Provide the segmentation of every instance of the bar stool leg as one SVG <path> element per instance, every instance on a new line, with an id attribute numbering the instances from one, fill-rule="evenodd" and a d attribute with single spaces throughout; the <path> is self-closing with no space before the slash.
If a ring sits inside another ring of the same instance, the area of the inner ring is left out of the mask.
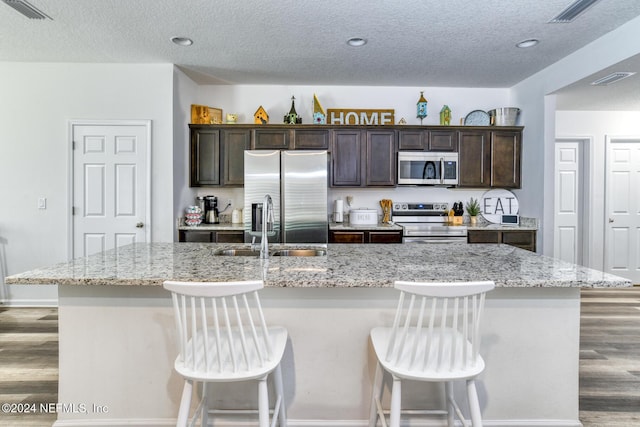
<path id="1" fill-rule="evenodd" d="M 394 377 L 393 382 L 391 399 L 390 412 L 390 418 L 389 427 L 400 427 L 401 403 L 401 379 Z"/>
<path id="2" fill-rule="evenodd" d="M 453 382 L 448 380 L 445 384 L 446 403 L 447 409 L 447 423 L 448 427 L 454 427 L 455 415 L 454 401 L 453 388 Z"/>
<path id="3" fill-rule="evenodd" d="M 188 420 L 192 394 L 193 384 L 193 380 L 185 380 L 178 416 L 176 426 L 179 427 L 186 427 Z"/>
<path id="4" fill-rule="evenodd" d="M 268 395 L 267 380 L 266 376 L 258 381 L 258 403 L 259 423 L 259 427 L 269 427 L 269 406 Z"/>
<path id="5" fill-rule="evenodd" d="M 482 427 L 482 421 L 480 407 L 476 387 L 475 380 L 471 379 L 467 381 L 467 393 L 470 410 L 471 420 L 473 427 Z"/>
<path id="6" fill-rule="evenodd" d="M 281 367 L 282 366 L 278 365 L 274 372 L 274 382 L 276 393 L 280 398 L 280 405 L 278 413 L 279 423 L 280 427 L 287 427 L 286 409 L 285 398 L 283 390 L 283 383 Z"/>

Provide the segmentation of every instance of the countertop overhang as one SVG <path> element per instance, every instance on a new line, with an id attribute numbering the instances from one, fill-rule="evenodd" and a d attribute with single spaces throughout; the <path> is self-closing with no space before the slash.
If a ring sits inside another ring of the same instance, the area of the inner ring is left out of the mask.
<path id="1" fill-rule="evenodd" d="M 112 285 L 131 286 L 161 286 L 164 280 L 205 281 L 223 281 L 264 279 L 266 287 L 326 287 L 392 287 L 395 280 L 444 281 L 493 280 L 498 287 L 628 287 L 633 284 L 627 279 L 502 244 L 469 244 L 463 243 L 431 244 L 328 244 L 327 256 L 307 257 L 271 257 L 266 263 L 255 257 L 214 256 L 215 250 L 234 245 L 206 243 L 147 243 L 129 245 L 83 258 L 6 277 L 6 284 Z"/>

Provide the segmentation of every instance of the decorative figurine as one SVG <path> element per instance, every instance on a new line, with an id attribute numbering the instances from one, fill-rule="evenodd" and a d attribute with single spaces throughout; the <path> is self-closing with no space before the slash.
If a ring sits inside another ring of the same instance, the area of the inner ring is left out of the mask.
<path id="1" fill-rule="evenodd" d="M 420 92 L 420 99 L 418 99 L 417 108 L 418 112 L 417 116 L 420 120 L 420 124 L 422 124 L 422 119 L 423 119 L 428 116 L 427 115 L 427 100 L 425 99 L 423 93 L 425 92 Z"/>
<path id="2" fill-rule="evenodd" d="M 238 118 L 237 114 L 229 113 L 227 114 L 226 115 L 226 120 L 227 124 L 236 124 L 237 122 L 237 118 Z"/>
<path id="3" fill-rule="evenodd" d="M 292 104 L 289 113 L 284 116 L 284 123 L 287 124 L 301 124 L 302 122 L 302 118 L 298 116 L 298 115 L 295 109 L 295 98 L 296 97 L 292 96 Z"/>
<path id="4" fill-rule="evenodd" d="M 400 125 L 406 125 L 407 123 L 405 119 L 406 118 L 401 118 L 398 123 Z"/>
<path id="5" fill-rule="evenodd" d="M 255 111 L 254 116 L 254 123 L 257 124 L 267 124 L 269 120 L 269 117 L 265 109 L 261 106 Z"/>
<path id="6" fill-rule="evenodd" d="M 444 105 L 440 112 L 440 125 L 447 126 L 451 125 L 450 124 L 451 116 L 451 112 L 450 108 L 446 105 Z"/>
<path id="7" fill-rule="evenodd" d="M 313 102 L 313 122 L 316 124 L 326 124 L 326 115 L 325 111 L 321 105 L 316 95 L 314 93 Z"/>

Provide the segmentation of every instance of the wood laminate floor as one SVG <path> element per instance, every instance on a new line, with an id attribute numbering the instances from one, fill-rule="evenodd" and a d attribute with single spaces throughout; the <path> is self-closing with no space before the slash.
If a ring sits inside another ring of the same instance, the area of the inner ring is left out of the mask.
<path id="1" fill-rule="evenodd" d="M 640 427 L 640 287 L 631 289 L 599 290 L 582 290 L 580 368 L 580 419 L 585 427 Z M 0 426 L 51 426 L 56 418 L 56 414 L 43 412 L 41 404 L 47 405 L 57 403 L 58 355 L 57 320 L 57 308 L 0 308 L 0 403 L 13 405 L 12 409 L 18 409 L 22 403 L 22 411 L 31 409 L 35 404 L 35 412 L 25 414 L 0 412 Z"/>
<path id="2" fill-rule="evenodd" d="M 55 406 L 51 408 L 49 404 L 57 402 L 58 373 L 58 317 L 56 308 L 0 308 L 0 405 L 0 426 L 38 426 L 51 426 L 56 419 Z"/>
<path id="3" fill-rule="evenodd" d="M 635 287 L 630 289 L 606 289 L 583 290 L 581 294 L 581 334 L 580 357 L 580 419 L 585 427 L 625 427 L 640 426 L 640 287 Z"/>

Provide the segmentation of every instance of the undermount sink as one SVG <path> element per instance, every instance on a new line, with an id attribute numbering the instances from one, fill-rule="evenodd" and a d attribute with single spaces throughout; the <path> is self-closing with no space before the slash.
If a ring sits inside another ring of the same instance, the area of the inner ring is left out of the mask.
<path id="1" fill-rule="evenodd" d="M 270 255 L 274 256 L 326 256 L 326 250 L 322 249 L 285 249 L 283 250 L 277 250 Z"/>
<path id="2" fill-rule="evenodd" d="M 232 249 L 220 249 L 215 251 L 213 255 L 220 256 L 254 256 L 258 257 L 260 254 L 260 250 L 253 250 L 249 248 L 234 248 Z"/>
<path id="3" fill-rule="evenodd" d="M 292 248 L 290 249 L 282 249 L 270 250 L 270 256 L 284 257 L 291 256 L 301 257 L 318 256 L 325 256 L 327 253 L 326 249 Z M 248 247 L 243 247 L 241 248 L 227 248 L 219 249 L 214 252 L 214 256 L 236 256 L 259 257 L 260 253 L 260 250 L 254 250 Z"/>

